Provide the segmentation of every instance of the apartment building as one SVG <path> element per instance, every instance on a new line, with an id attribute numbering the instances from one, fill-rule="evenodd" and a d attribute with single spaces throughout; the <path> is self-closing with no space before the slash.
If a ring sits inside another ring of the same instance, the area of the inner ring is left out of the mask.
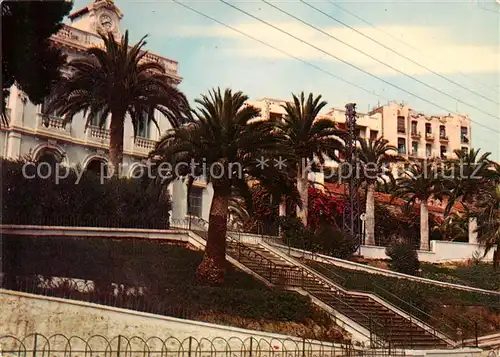
<path id="1" fill-rule="evenodd" d="M 387 139 L 390 143 L 398 148 L 398 153 L 409 158 L 450 158 L 454 150 L 459 150 L 468 151 L 471 147 L 471 123 L 470 118 L 466 115 L 449 114 L 443 115 L 435 115 L 423 113 L 415 110 L 404 104 L 393 103 L 378 107 L 370 111 L 369 116 L 381 115 L 381 130 L 380 135 Z"/>
<path id="2" fill-rule="evenodd" d="M 0 129 L 0 148 L 2 157 L 13 159 L 30 155 L 34 160 L 56 162 L 73 168 L 78 165 L 87 170 L 101 171 L 101 163 L 107 163 L 110 135 L 110 117 L 106 118 L 106 123 L 102 128 L 98 125 L 100 119 L 97 115 L 85 130 L 85 121 L 82 113 L 76 115 L 71 123 L 63 125 L 63 119 L 52 113 L 45 113 L 45 104 L 35 105 L 29 101 L 23 93 L 14 86 L 8 99 L 7 113 L 10 118 L 10 127 Z M 112 0 L 96 0 L 83 8 L 70 14 L 71 25 L 63 25 L 60 31 L 51 37 L 52 43 L 62 49 L 70 60 L 80 55 L 88 48 L 102 44 L 102 39 L 97 35 L 98 30 L 111 31 L 117 39 L 121 37 L 120 21 L 124 15 Z M 124 136 L 123 175 L 132 176 L 137 170 L 141 170 L 148 155 L 164 132 L 171 128 L 167 119 L 158 111 L 144 112 L 145 119 L 143 127 L 138 127 L 135 133 L 131 120 L 125 120 Z M 191 214 L 208 219 L 211 194 L 211 188 L 202 182 L 196 182 L 191 195 Z M 185 218 L 187 214 L 187 195 L 186 185 L 182 182 L 176 182 L 170 187 L 173 204 L 172 218 Z M 174 84 L 178 85 L 183 80 L 179 74 L 177 61 L 152 53 L 148 52 L 143 60 L 160 63 Z M 152 117 L 158 122 L 160 130 L 151 122 Z"/>

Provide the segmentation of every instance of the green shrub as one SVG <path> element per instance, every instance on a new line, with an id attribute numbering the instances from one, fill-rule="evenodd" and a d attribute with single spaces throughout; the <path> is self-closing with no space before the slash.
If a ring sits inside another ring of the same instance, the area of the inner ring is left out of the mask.
<path id="1" fill-rule="evenodd" d="M 33 165 L 27 166 L 26 173 L 34 178 L 29 178 L 22 174 L 23 161 L 16 162 L 1 160 L 2 175 L 2 220 L 3 224 L 64 225 L 124 227 L 167 228 L 168 224 L 171 205 L 166 189 L 156 185 L 147 178 L 139 179 L 111 179 L 100 183 L 100 178 L 91 172 L 84 174 L 79 181 L 76 173 L 73 169 L 66 178 L 57 181 L 55 174 L 45 179 L 35 175 L 35 169 Z"/>
<path id="2" fill-rule="evenodd" d="M 340 231 L 329 225 L 323 224 L 316 230 L 315 239 L 321 253 L 343 259 L 350 258 L 356 250 L 358 246 L 353 238 L 345 232 Z"/>
<path id="3" fill-rule="evenodd" d="M 392 269 L 398 272 L 406 274 L 415 275 L 418 273 L 420 267 L 420 263 L 418 259 L 418 255 L 416 251 L 412 245 L 408 243 L 398 242 L 391 246 L 386 248 L 386 253 L 391 259 L 389 263 Z"/>
<path id="4" fill-rule="evenodd" d="M 297 217 L 280 217 L 279 221 L 283 234 L 285 244 L 301 249 L 307 250 L 345 259 L 351 256 L 357 248 L 356 242 L 346 233 L 338 230 L 327 221 L 322 221 L 317 228 L 313 230 L 304 226 L 302 222 Z"/>

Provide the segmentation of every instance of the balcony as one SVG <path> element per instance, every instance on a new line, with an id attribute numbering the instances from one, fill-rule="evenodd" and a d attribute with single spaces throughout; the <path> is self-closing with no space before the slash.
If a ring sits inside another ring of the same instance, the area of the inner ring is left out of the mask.
<path id="1" fill-rule="evenodd" d="M 469 143 L 469 139 L 466 135 L 462 135 L 461 138 L 461 143 L 463 144 L 467 144 Z"/>
<path id="2" fill-rule="evenodd" d="M 71 47 L 73 47 L 84 50 L 90 47 L 102 47 L 103 43 L 100 37 L 88 32 L 71 27 L 67 25 L 63 25 L 63 27 L 55 34 L 51 38 L 55 41 Z M 178 74 L 178 64 L 176 61 L 163 57 L 148 52 L 143 56 L 143 61 L 148 62 L 155 62 L 160 64 L 164 67 L 167 74 L 177 80 L 181 79 Z"/>
<path id="3" fill-rule="evenodd" d="M 428 141 L 434 141 L 434 135 L 431 133 L 426 133 L 425 135 L 425 139 Z"/>
<path id="4" fill-rule="evenodd" d="M 49 136 L 53 136 L 57 137 L 62 135 L 67 137 L 71 136 L 70 124 L 64 124 L 64 119 L 56 116 L 43 114 L 39 113 L 37 119 L 37 132 Z"/>
<path id="5" fill-rule="evenodd" d="M 110 139 L 110 130 L 102 128 L 98 126 L 93 125 L 89 125 L 86 132 L 86 139 L 87 143 L 96 145 L 104 148 L 108 148 L 109 143 Z"/>
<path id="6" fill-rule="evenodd" d="M 406 132 L 405 127 L 403 126 L 398 126 L 397 130 L 398 134 L 405 134 Z"/>
<path id="7" fill-rule="evenodd" d="M 444 135 L 440 135 L 439 139 L 441 143 L 442 142 L 448 142 L 449 140 L 448 136 Z"/>
<path id="8" fill-rule="evenodd" d="M 144 155 L 147 156 L 154 148 L 156 144 L 156 141 L 147 138 L 141 137 L 137 137 L 135 138 L 134 147 L 134 151 L 138 154 Z"/>
<path id="9" fill-rule="evenodd" d="M 421 136 L 421 133 L 419 132 L 412 131 L 411 134 L 411 138 L 414 139 L 420 140 Z"/>

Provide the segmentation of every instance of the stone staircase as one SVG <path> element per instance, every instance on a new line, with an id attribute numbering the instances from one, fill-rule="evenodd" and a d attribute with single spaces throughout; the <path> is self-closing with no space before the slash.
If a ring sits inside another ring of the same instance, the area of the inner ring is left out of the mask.
<path id="1" fill-rule="evenodd" d="M 413 348 L 418 349 L 449 348 L 450 344 L 440 337 L 437 332 L 430 328 L 426 329 L 410 317 L 405 317 L 368 295 L 354 292 L 345 291 L 339 288 L 325 277 L 307 270 L 284 259 L 277 254 L 260 245 L 243 244 L 235 240 L 229 240 L 227 246 L 227 254 L 269 282 L 277 286 L 301 288 L 314 297 L 368 330 L 372 341 L 383 341 L 393 348 Z"/>

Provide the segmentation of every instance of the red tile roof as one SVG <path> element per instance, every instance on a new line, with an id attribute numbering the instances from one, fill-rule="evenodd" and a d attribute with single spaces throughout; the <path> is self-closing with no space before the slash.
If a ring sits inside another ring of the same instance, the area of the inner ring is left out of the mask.
<path id="1" fill-rule="evenodd" d="M 394 198 L 389 194 L 379 192 L 375 192 L 375 200 L 380 203 L 389 205 L 398 206 L 402 206 L 405 204 L 405 200 L 398 198 Z M 445 210 L 447 204 L 447 200 L 440 201 L 431 199 L 429 203 L 428 210 L 433 213 L 443 214 Z M 342 184 L 330 183 L 325 183 L 324 185 L 327 191 L 334 195 L 344 195 L 344 187 Z M 457 211 L 463 212 L 464 210 L 460 202 L 455 203 L 452 210 Z"/>

